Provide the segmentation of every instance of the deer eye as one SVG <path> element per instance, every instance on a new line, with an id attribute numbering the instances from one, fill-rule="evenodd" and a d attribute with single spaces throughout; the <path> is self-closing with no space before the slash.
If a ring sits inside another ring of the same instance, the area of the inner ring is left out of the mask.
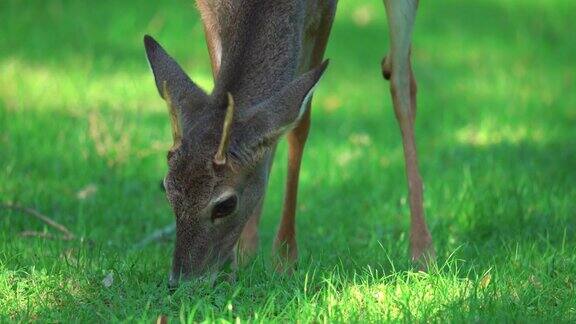
<path id="1" fill-rule="evenodd" d="M 234 212 L 235 212 L 237 205 L 237 200 L 238 200 L 236 195 L 232 195 L 220 201 L 213 207 L 212 212 L 212 218 L 213 220 L 222 218 L 228 216 Z"/>

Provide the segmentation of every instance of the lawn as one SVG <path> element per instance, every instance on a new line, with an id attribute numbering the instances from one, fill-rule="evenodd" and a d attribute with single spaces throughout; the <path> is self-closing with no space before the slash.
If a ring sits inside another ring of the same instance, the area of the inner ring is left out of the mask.
<path id="1" fill-rule="evenodd" d="M 416 130 L 425 190 L 425 207 L 438 255 L 437 264 L 427 273 L 414 271 L 407 259 L 409 215 L 401 142 L 386 83 L 381 77 L 378 64 L 388 48 L 385 14 L 380 0 L 341 0 L 327 53 L 331 64 L 315 95 L 312 130 L 303 165 L 297 223 L 300 258 L 299 268 L 291 277 L 273 273 L 269 256 L 280 213 L 286 169 L 286 143 L 280 144 L 269 187 L 261 227 L 261 253 L 253 263 L 239 271 L 236 284 L 220 281 L 213 287 L 192 281 L 171 293 L 166 286 L 173 244 L 171 239 L 138 248 L 136 242 L 174 220 L 158 182 L 166 171 L 165 153 L 172 141 L 166 108 L 157 93 L 143 52 L 142 35 L 152 33 L 203 87 L 210 90 L 212 79 L 201 24 L 192 0 L 145 1 L 1 0 L 0 7 L 0 204 L 14 203 L 33 208 L 69 228 L 79 239 L 69 241 L 21 235 L 24 230 L 58 235 L 54 229 L 20 211 L 0 209 L 0 321 L 84 322 L 137 321 L 150 323 L 163 314 L 173 321 L 262 322 L 576 322 L 576 41 L 574 34 L 575 2 L 570 0 L 519 0 L 421 1 L 416 25 L 413 51 L 419 87 L 419 106 Z"/>

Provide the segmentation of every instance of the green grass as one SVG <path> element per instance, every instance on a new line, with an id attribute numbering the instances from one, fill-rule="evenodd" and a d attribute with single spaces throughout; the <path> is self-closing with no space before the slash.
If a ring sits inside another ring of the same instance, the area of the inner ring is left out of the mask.
<path id="1" fill-rule="evenodd" d="M 114 1 L 31 1 L 1 0 L 0 11 L 0 202 L 15 202 L 38 209 L 69 228 L 84 240 L 70 242 L 20 236 L 26 230 L 54 232 L 38 221 L 19 212 L 0 209 L 0 321 L 86 322 L 131 321 L 151 322 L 164 313 L 171 321 L 340 322 L 420 321 L 443 322 L 576 322 L 576 46 L 573 23 L 576 6 L 572 1 L 517 0 L 421 1 L 415 33 L 414 60 L 420 89 L 417 134 L 426 198 L 425 206 L 438 254 L 438 266 L 426 274 L 412 271 L 407 254 L 409 220 L 401 143 L 386 83 L 380 78 L 379 61 L 388 48 L 385 15 L 381 1 L 341 1 L 327 54 L 333 61 L 315 96 L 312 131 L 303 165 L 298 212 L 299 270 L 290 278 L 271 272 L 269 252 L 280 213 L 286 167 L 286 144 L 280 146 L 267 196 L 261 228 L 261 256 L 240 273 L 236 285 L 223 282 L 214 287 L 190 282 L 171 294 L 166 287 L 173 242 L 158 243 L 136 251 L 132 245 L 153 230 L 170 223 L 173 217 L 157 183 L 166 171 L 165 153 L 171 142 L 167 113 L 156 91 L 143 53 L 142 34 L 151 32 L 206 89 L 211 85 L 210 69 L 199 18 L 191 0 L 134 3 Z M 97 189 L 82 200 L 77 194 L 88 186 Z M 108 289 L 101 281 L 111 272 L 115 279 Z"/>

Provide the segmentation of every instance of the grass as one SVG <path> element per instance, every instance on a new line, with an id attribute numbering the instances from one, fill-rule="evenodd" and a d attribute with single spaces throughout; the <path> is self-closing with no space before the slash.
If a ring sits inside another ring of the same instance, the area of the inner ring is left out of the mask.
<path id="1" fill-rule="evenodd" d="M 0 7 L 0 202 L 16 202 L 42 211 L 84 239 L 72 242 L 20 237 L 22 230 L 53 231 L 34 219 L 14 211 L 0 210 L 0 321 L 86 322 L 131 321 L 151 322 L 164 313 L 171 321 L 338 322 L 572 322 L 576 321 L 576 107 L 573 18 L 576 7 L 572 1 L 517 0 L 423 1 L 420 5 L 414 41 L 415 70 L 420 84 L 417 134 L 426 198 L 425 206 L 438 254 L 438 265 L 428 273 L 413 272 L 407 260 L 409 214 L 400 138 L 385 82 L 380 78 L 379 61 L 387 49 L 386 21 L 381 1 L 341 1 L 327 54 L 333 61 L 315 96 L 312 131 L 303 165 L 298 212 L 299 270 L 290 278 L 272 273 L 268 256 L 281 207 L 286 162 L 286 143 L 280 145 L 268 192 L 261 226 L 262 254 L 241 273 L 235 286 L 224 282 L 212 287 L 190 282 L 171 294 L 166 287 L 173 242 L 158 243 L 137 251 L 131 247 L 146 234 L 173 221 L 166 201 L 157 184 L 166 171 L 165 152 L 170 144 L 170 129 L 164 105 L 157 94 L 143 54 L 142 34 L 153 33 L 205 88 L 211 87 L 210 68 L 198 15 L 191 1 L 175 0 L 134 4 L 107 0 L 96 3 L 74 0 L 25 1 L 3 0 Z M 107 288 L 102 281 L 112 273 L 113 281 Z"/>

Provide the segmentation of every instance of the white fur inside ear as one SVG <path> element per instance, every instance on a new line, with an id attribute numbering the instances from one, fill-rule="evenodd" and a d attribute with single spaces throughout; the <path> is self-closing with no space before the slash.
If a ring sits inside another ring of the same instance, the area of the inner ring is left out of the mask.
<path id="1" fill-rule="evenodd" d="M 216 39 L 215 42 L 216 60 L 217 60 L 216 64 L 217 66 L 217 70 L 219 70 L 221 65 L 222 51 L 222 47 L 219 39 Z"/>
<path id="2" fill-rule="evenodd" d="M 300 107 L 298 116 L 296 120 L 297 121 L 299 121 L 302 117 L 306 110 L 306 108 L 309 102 L 310 101 L 314 91 L 320 82 L 321 78 L 322 80 L 323 74 L 316 82 L 314 85 L 308 92 L 304 98 Z"/>
<path id="3" fill-rule="evenodd" d="M 282 134 L 295 127 L 296 127 L 304 114 L 305 113 L 308 102 L 310 101 L 314 91 L 317 86 L 319 81 L 308 91 L 308 92 L 304 98 L 299 109 L 298 115 L 296 119 L 291 123 L 279 129 L 278 132 Z"/>

